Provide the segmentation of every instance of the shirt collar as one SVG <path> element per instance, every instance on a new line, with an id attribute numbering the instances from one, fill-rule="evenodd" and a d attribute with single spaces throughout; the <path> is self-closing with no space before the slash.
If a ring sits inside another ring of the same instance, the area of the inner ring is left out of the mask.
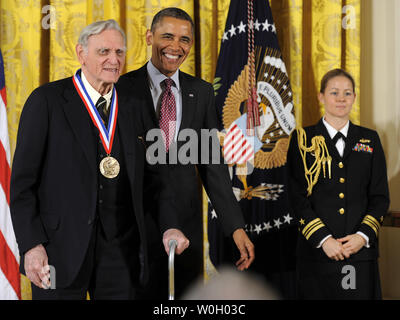
<path id="1" fill-rule="evenodd" d="M 147 69 L 150 81 L 150 84 L 152 88 L 156 88 L 161 91 L 160 83 L 166 79 L 168 78 L 168 77 L 163 74 L 152 64 L 151 59 L 150 59 L 147 64 Z M 179 75 L 179 69 L 169 78 L 172 79 L 173 80 L 178 91 L 180 90 Z"/>
<path id="2" fill-rule="evenodd" d="M 95 89 L 92 86 L 88 81 L 84 74 L 83 70 L 81 73 L 81 78 L 84 85 L 93 103 L 96 105 L 96 104 L 98 100 L 102 95 Z M 107 105 L 107 110 L 110 103 L 113 91 L 113 85 L 111 89 L 106 95 L 102 96 L 106 99 Z"/>
<path id="3" fill-rule="evenodd" d="M 336 134 L 338 131 L 325 120 L 325 117 L 323 117 L 323 122 L 328 132 L 330 137 L 333 138 Z M 347 137 L 348 132 L 349 128 L 349 122 L 348 120 L 346 124 L 340 131 L 345 137 Z"/>

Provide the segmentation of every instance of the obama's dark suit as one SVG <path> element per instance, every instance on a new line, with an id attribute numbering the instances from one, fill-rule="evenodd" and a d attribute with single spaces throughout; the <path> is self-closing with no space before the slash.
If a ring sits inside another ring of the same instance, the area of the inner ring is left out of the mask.
<path id="1" fill-rule="evenodd" d="M 231 183 L 227 167 L 219 157 L 219 164 L 201 163 L 201 129 L 218 129 L 217 115 L 214 103 L 214 91 L 210 84 L 198 78 L 193 77 L 179 70 L 179 81 L 181 89 L 182 103 L 182 117 L 179 132 L 189 128 L 195 132 L 199 140 L 195 143 L 198 153 L 196 158 L 198 163 L 180 164 L 179 159 L 177 164 L 168 164 L 169 179 L 174 187 L 175 201 L 178 212 L 178 223 L 181 230 L 190 241 L 190 246 L 180 256 L 176 256 L 176 291 L 178 295 L 199 276 L 203 270 L 203 223 L 202 214 L 200 178 L 220 220 L 225 234 L 230 236 L 237 228 L 244 228 L 244 221 L 241 210 L 232 191 Z M 136 116 L 137 126 L 144 140 L 149 130 L 159 128 L 157 117 L 149 86 L 149 80 L 146 65 L 141 68 L 121 76 L 117 86 L 123 90 L 131 92 L 131 104 L 138 112 Z M 188 140 L 178 136 L 177 149 L 183 146 Z M 154 176 L 159 175 L 158 169 L 163 165 L 154 165 Z M 167 270 L 167 260 L 165 255 L 161 270 Z M 145 206 L 151 204 L 151 198 L 145 201 Z M 152 141 L 145 141 L 147 146 L 151 145 Z M 166 293 L 162 292 L 160 297 L 167 297 Z M 210 161 L 211 153 L 206 162 Z M 161 272 L 153 272 L 158 275 Z"/>

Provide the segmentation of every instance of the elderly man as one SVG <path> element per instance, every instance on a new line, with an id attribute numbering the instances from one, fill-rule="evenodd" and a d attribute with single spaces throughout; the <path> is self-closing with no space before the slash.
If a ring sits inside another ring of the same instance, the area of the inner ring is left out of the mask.
<path id="1" fill-rule="evenodd" d="M 190 16 L 184 11 L 178 8 L 166 8 L 156 14 L 146 35 L 146 42 L 152 49 L 151 58 L 147 64 L 138 70 L 123 75 L 117 85 L 125 91 L 131 91 L 131 105 L 136 107 L 139 112 L 135 119 L 143 137 L 147 137 L 149 132 L 159 128 L 165 133 L 165 144 L 167 152 L 180 147 L 186 143 L 183 138 L 177 138 L 180 132 L 188 130 L 197 134 L 199 144 L 195 145 L 200 160 L 201 142 L 201 129 L 211 130 L 219 126 L 214 101 L 214 92 L 211 84 L 178 70 L 187 57 L 193 44 L 194 25 Z M 254 259 L 254 247 L 244 230 L 244 221 L 241 210 L 234 196 L 227 166 L 223 164 L 221 159 L 219 164 L 212 163 L 211 159 L 206 163 L 199 161 L 195 163 L 180 163 L 178 158 L 178 164 L 170 163 L 168 172 L 173 182 L 179 216 L 179 226 L 190 241 L 190 247 L 176 261 L 176 294 L 179 298 L 183 292 L 203 271 L 203 255 L 202 214 L 198 178 L 199 176 L 221 221 L 224 232 L 232 237 L 240 253 L 240 257 L 236 263 L 239 270 L 247 269 Z M 149 287 L 149 297 L 156 297 L 165 291 L 157 289 L 164 282 L 166 266 L 160 262 L 154 262 L 154 279 L 161 274 L 162 278 L 154 281 Z M 153 141 L 147 141 L 150 147 Z M 166 167 L 161 164 L 159 168 Z"/>
<path id="2" fill-rule="evenodd" d="M 114 87 L 124 66 L 126 47 L 125 33 L 114 20 L 96 22 L 83 29 L 75 50 L 81 67 L 72 77 L 49 83 L 34 90 L 25 104 L 21 117 L 11 179 L 11 213 L 19 249 L 22 254 L 21 269 L 32 282 L 32 299 L 85 299 L 88 291 L 92 299 L 134 299 L 140 283 L 145 283 L 148 276 L 147 247 L 146 233 L 144 225 L 143 200 L 144 178 L 146 174 L 145 149 L 133 124 L 133 111 L 126 103 L 126 94 Z M 175 229 L 176 223 L 173 207 L 168 205 L 168 191 L 159 198 L 163 200 L 163 215 L 155 218 L 166 242 L 172 237 L 178 239 L 178 254 L 188 246 L 188 241 L 180 231 Z"/>

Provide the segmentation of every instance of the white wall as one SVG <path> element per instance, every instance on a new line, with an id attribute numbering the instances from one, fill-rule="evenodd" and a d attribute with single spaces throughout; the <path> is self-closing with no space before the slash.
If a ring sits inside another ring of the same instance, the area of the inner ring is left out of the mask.
<path id="1" fill-rule="evenodd" d="M 372 128 L 378 131 L 385 151 L 388 169 L 389 184 L 391 200 L 390 211 L 400 211 L 400 0 L 361 0 L 361 53 L 361 125 Z M 387 299 L 400 299 L 400 252 L 398 248 L 400 241 L 400 228 L 382 227 L 380 233 L 380 257 L 379 261 L 383 296 Z"/>
<path id="2" fill-rule="evenodd" d="M 362 0 L 361 41 L 361 100 L 361 125 L 372 128 L 378 131 L 385 151 L 388 169 L 389 185 L 391 196 L 391 210 L 400 212 L 400 0 Z"/>

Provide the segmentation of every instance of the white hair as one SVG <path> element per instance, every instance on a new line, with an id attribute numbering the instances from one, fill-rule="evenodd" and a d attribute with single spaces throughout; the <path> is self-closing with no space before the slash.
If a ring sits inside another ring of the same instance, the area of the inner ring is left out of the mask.
<path id="1" fill-rule="evenodd" d="M 109 20 L 95 22 L 87 26 L 82 30 L 78 39 L 78 44 L 82 45 L 82 46 L 86 51 L 88 43 L 88 40 L 90 36 L 99 34 L 105 30 L 107 30 L 111 29 L 116 30 L 120 32 L 124 40 L 124 46 L 126 46 L 126 36 L 124 32 L 120 26 L 119 26 L 118 22 L 113 19 L 109 19 Z"/>

